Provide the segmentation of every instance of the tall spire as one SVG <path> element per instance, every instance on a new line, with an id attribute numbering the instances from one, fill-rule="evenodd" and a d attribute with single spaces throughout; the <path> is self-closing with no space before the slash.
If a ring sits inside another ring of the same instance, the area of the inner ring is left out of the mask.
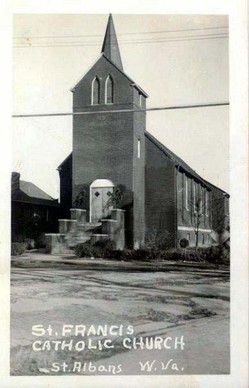
<path id="1" fill-rule="evenodd" d="M 123 70 L 123 69 L 119 48 L 116 33 L 115 31 L 113 19 L 111 14 L 110 13 L 109 17 L 105 35 L 103 44 L 101 52 L 105 54 L 105 56 L 113 62 L 119 69 Z"/>

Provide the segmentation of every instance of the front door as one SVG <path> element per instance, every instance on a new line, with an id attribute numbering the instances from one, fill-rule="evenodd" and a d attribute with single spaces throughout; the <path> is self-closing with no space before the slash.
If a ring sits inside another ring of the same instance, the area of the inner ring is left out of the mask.
<path id="1" fill-rule="evenodd" d="M 110 199 L 113 192 L 113 187 L 92 187 L 91 190 L 91 222 L 98 222 L 101 218 L 105 218 L 106 217 L 110 214 L 112 207 L 111 202 L 110 204 Z"/>

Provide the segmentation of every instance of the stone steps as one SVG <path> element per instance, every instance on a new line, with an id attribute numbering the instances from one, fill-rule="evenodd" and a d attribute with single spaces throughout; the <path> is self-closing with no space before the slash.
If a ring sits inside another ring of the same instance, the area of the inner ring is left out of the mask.
<path id="1" fill-rule="evenodd" d="M 89 241 L 93 244 L 97 242 L 97 241 L 110 240 L 114 241 L 116 245 L 116 249 L 124 249 L 124 211 L 119 209 L 112 209 L 111 218 L 105 218 L 101 219 L 101 222 L 86 222 L 86 210 L 78 209 L 71 209 L 71 219 L 59 219 L 59 234 L 46 234 L 46 243 L 47 251 L 55 254 L 68 253 L 72 253 L 71 247 L 72 248 L 81 243 L 85 243 Z"/>

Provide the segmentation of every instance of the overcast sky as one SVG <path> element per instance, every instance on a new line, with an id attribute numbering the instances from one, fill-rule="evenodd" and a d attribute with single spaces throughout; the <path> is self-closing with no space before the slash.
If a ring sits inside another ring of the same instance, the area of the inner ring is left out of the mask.
<path id="1" fill-rule="evenodd" d="M 149 94 L 146 106 L 154 107 L 219 102 L 228 101 L 228 18 L 224 16 L 210 15 L 113 15 L 125 72 Z M 72 94 L 70 90 L 97 58 L 101 51 L 108 15 L 43 15 L 15 15 L 13 36 L 14 76 L 14 100 L 13 113 L 18 114 L 68 112 L 72 111 Z M 229 107 L 219 107 L 153 112 L 147 112 L 147 130 L 183 159 L 204 178 L 229 192 L 228 150 L 229 144 Z M 30 180 L 55 198 L 59 197 L 59 183 L 57 167 L 72 150 L 72 117 L 36 118 L 13 118 L 13 170 L 20 171 L 22 180 Z"/>

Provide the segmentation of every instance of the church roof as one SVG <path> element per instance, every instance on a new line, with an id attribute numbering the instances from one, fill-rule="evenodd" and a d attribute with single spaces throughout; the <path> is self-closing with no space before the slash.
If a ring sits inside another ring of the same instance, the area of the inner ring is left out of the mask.
<path id="1" fill-rule="evenodd" d="M 170 150 L 152 135 L 149 132 L 145 131 L 145 136 L 161 150 L 175 165 L 179 167 L 187 173 L 195 178 L 199 181 L 206 186 L 207 186 L 208 182 L 204 180 L 201 176 L 186 163 L 179 157 Z"/>
<path id="2" fill-rule="evenodd" d="M 92 68 L 102 57 L 104 58 L 112 65 L 122 74 L 131 82 L 131 86 L 135 88 L 142 94 L 147 98 L 148 96 L 148 94 L 136 83 L 122 70 L 109 58 L 108 59 L 104 53 L 101 53 L 101 54 L 94 63 L 85 73 L 75 85 L 75 86 L 70 89 L 72 93 L 73 92 L 74 92 L 80 84 L 84 78 Z"/>
<path id="3" fill-rule="evenodd" d="M 113 62 L 119 69 L 123 70 L 123 67 L 120 53 L 116 34 L 113 19 L 111 14 L 110 13 L 109 17 L 106 30 L 101 52 L 105 54 L 105 56 Z"/>

